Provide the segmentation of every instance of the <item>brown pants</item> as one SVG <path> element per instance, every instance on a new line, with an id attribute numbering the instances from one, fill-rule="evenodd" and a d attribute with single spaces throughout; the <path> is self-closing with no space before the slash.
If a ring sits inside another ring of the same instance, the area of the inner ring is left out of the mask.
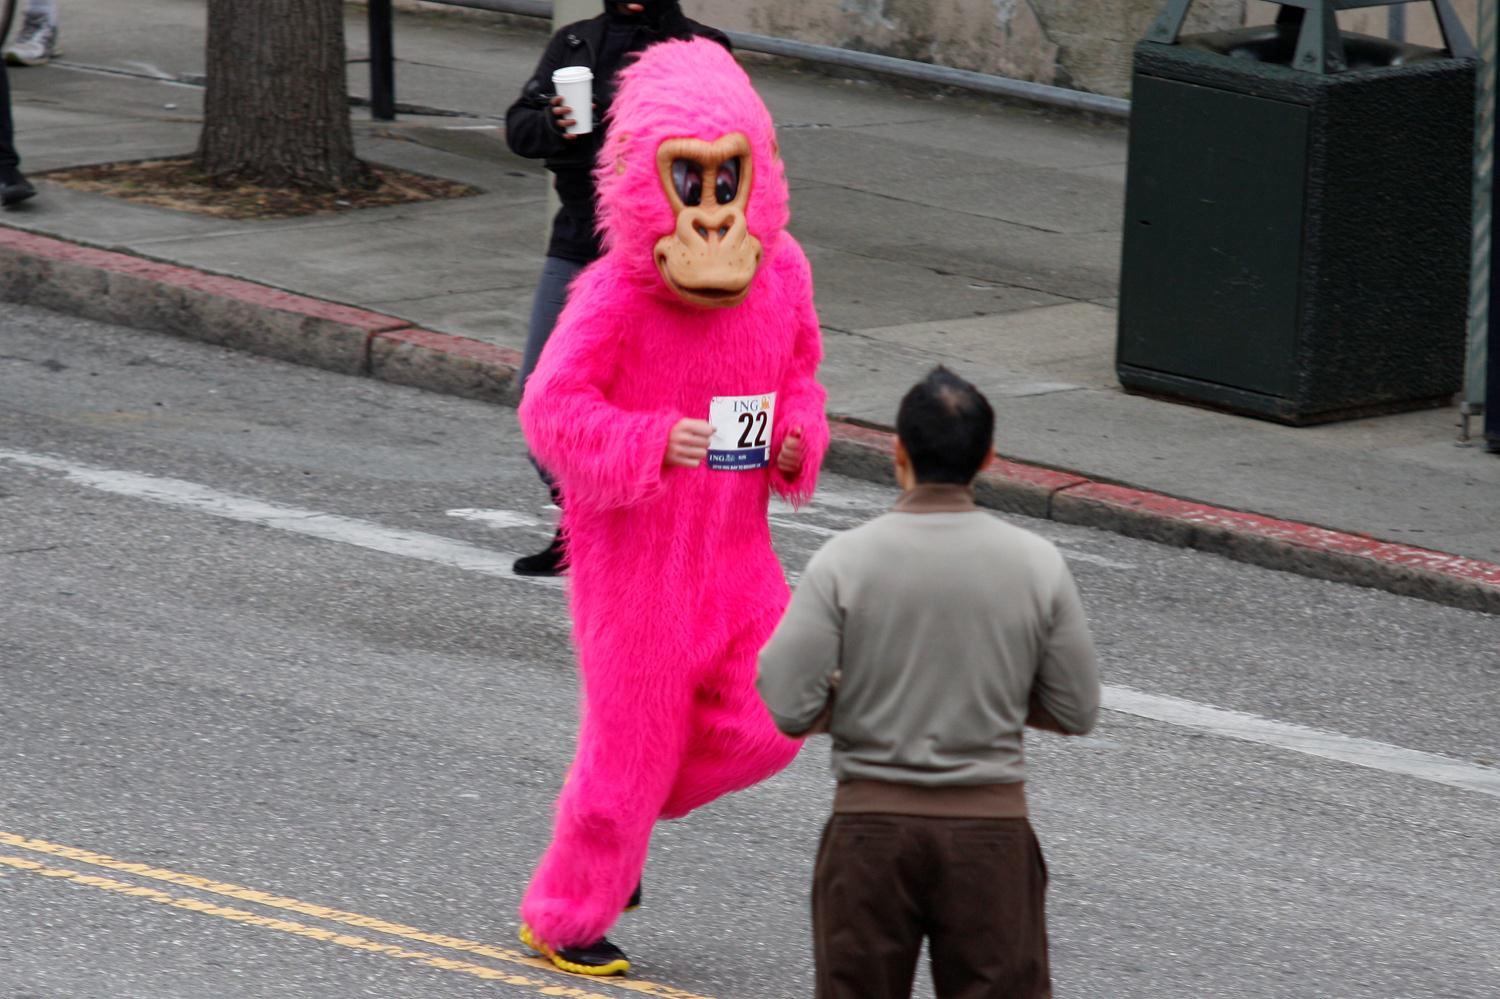
<path id="1" fill-rule="evenodd" d="M 1051 995 L 1044 903 L 1047 874 L 1041 850 L 1027 818 L 965 819 L 877 814 L 834 814 L 825 830 L 815 868 L 812 907 L 815 947 L 817 999 L 909 999 L 923 936 L 928 938 L 935 991 L 939 999 L 1045 999 Z"/>

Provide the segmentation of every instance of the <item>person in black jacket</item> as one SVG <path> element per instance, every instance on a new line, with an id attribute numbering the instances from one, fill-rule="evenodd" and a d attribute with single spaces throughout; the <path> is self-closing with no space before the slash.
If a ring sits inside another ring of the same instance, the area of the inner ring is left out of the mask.
<path id="1" fill-rule="evenodd" d="M 629 3 L 606 0 L 602 15 L 565 26 L 554 34 L 533 74 L 506 115 L 507 146 L 520 157 L 544 159 L 562 205 L 554 219 L 546 257 L 534 299 L 520 379 L 522 392 L 565 302 L 568 285 L 581 269 L 601 254 L 592 171 L 596 154 L 604 139 L 604 120 L 614 93 L 616 72 L 630 56 L 661 40 L 706 37 L 730 48 L 727 35 L 684 16 L 677 0 L 645 0 Z M 553 91 L 552 74 L 558 68 L 583 65 L 593 71 L 594 131 L 578 136 L 563 131 L 574 122 L 571 111 Z M 544 551 L 517 559 L 512 568 L 521 575 L 552 576 L 561 572 L 562 538 L 560 531 Z M 544 468 L 538 470 L 558 503 L 562 498 Z"/>

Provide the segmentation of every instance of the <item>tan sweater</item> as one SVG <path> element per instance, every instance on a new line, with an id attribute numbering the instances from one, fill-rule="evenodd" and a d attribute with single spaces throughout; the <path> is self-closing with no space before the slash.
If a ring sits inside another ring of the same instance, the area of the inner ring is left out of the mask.
<path id="1" fill-rule="evenodd" d="M 833 770 L 840 784 L 839 811 L 900 811 L 924 814 L 1024 814 L 1022 733 L 1028 717 L 1070 734 L 1091 730 L 1099 709 L 1100 687 L 1092 641 L 1075 585 L 1061 555 L 1050 542 L 976 508 L 965 487 L 925 485 L 903 494 L 894 511 L 834 538 L 813 557 L 797 587 L 785 616 L 760 658 L 759 690 L 780 730 L 790 735 L 804 734 L 816 723 L 837 687 L 827 725 L 833 741 Z"/>

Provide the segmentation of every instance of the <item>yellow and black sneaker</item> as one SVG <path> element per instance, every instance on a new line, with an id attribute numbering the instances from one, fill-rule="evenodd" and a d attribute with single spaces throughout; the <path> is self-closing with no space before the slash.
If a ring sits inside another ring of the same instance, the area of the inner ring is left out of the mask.
<path id="1" fill-rule="evenodd" d="M 545 957 L 561 970 L 575 974 L 593 976 L 607 976 L 622 975 L 628 972 L 630 965 L 628 958 L 622 950 L 603 937 L 589 945 L 554 949 L 535 937 L 528 925 L 522 923 L 518 936 L 524 945 Z"/>
<path id="2" fill-rule="evenodd" d="M 642 884 L 638 882 L 637 886 L 632 893 L 623 910 L 625 913 L 631 913 L 636 911 L 641 908 L 642 902 Z"/>

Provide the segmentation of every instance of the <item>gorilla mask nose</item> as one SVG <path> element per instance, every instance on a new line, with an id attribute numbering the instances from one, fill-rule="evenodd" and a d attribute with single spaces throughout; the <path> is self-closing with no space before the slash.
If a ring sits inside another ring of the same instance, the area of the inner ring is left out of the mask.
<path id="1" fill-rule="evenodd" d="M 698 307 L 721 308 L 739 304 L 746 297 L 761 260 L 762 244 L 748 229 L 747 208 L 754 176 L 749 141 L 742 133 L 731 133 L 711 143 L 691 138 L 668 139 L 660 145 L 657 156 L 659 177 L 675 217 L 674 230 L 657 241 L 653 252 L 657 268 L 667 286 L 684 302 Z"/>

